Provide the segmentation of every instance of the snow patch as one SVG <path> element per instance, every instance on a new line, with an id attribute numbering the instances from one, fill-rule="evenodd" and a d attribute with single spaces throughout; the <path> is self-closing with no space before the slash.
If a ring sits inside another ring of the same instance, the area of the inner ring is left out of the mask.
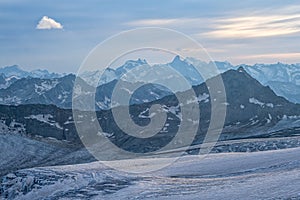
<path id="1" fill-rule="evenodd" d="M 255 104 L 261 106 L 262 107 L 266 106 L 272 108 L 274 108 L 274 105 L 271 103 L 266 103 L 262 102 L 257 99 L 253 97 L 251 98 L 249 98 L 249 103 Z"/>
<path id="2" fill-rule="evenodd" d="M 27 119 L 34 119 L 44 123 L 48 124 L 52 126 L 54 126 L 59 129 L 63 129 L 59 124 L 59 123 L 54 121 L 53 118 L 54 117 L 50 114 L 40 114 L 36 115 L 31 115 L 27 117 L 24 118 Z"/>
<path id="3" fill-rule="evenodd" d="M 44 94 L 45 92 L 50 90 L 55 87 L 58 83 L 58 80 L 48 81 L 49 80 L 42 82 L 40 85 L 36 84 L 35 85 L 35 92 L 40 95 Z"/>

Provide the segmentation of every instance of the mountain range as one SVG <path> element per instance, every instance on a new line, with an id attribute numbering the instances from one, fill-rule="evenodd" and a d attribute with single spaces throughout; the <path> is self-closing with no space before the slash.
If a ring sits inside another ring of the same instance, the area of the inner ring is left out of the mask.
<path id="1" fill-rule="evenodd" d="M 237 69 L 238 67 L 242 67 L 254 78 L 264 85 L 270 86 L 273 91 L 278 95 L 284 97 L 290 101 L 296 103 L 300 103 L 300 63 L 294 64 L 285 64 L 280 62 L 273 64 L 262 64 L 248 65 L 242 64 L 244 65 L 238 65 L 234 66 L 228 62 L 214 62 L 206 63 L 193 58 L 186 58 L 186 61 L 196 66 L 204 67 L 208 67 L 214 64 L 218 67 L 218 69 L 222 72 L 226 71 L 230 69 Z"/>
<path id="2" fill-rule="evenodd" d="M 268 137 L 291 136 L 299 134 L 300 105 L 292 103 L 283 98 L 276 95 L 269 86 L 264 86 L 252 77 L 241 67 L 236 70 L 230 70 L 221 74 L 226 91 L 227 101 L 223 102 L 227 109 L 225 124 L 220 140 L 236 139 L 256 137 Z M 47 105 L 32 104 L 28 105 L 10 106 L 4 105 L 0 106 L 1 133 L 14 133 L 33 136 L 51 137 L 60 140 L 65 140 L 80 143 L 75 127 L 72 110 L 59 108 L 53 105 Z M 152 151 L 165 145 L 176 133 L 181 120 L 181 115 L 180 104 L 187 105 L 195 99 L 186 99 L 186 102 L 179 102 L 174 94 L 170 94 L 159 99 L 130 106 L 130 114 L 133 120 L 138 124 L 142 126 L 147 125 L 152 116 L 149 113 L 149 108 L 154 104 L 158 104 L 162 105 L 168 117 L 163 128 L 151 140 L 143 140 L 128 135 L 119 128 L 114 119 L 111 109 L 101 110 L 97 111 L 97 117 L 105 133 L 110 136 L 111 141 L 129 151 Z M 192 88 L 195 91 L 201 112 L 198 132 L 194 144 L 201 143 L 203 137 L 207 130 L 211 117 L 211 99 L 205 82 Z M 189 91 L 178 92 L 178 95 L 188 97 Z M 217 78 L 211 78 L 206 82 L 213 82 Z M 92 125 L 86 127 L 88 132 L 94 131 L 89 129 Z M 79 115 L 88 115 L 89 110 Z M 118 106 L 117 109 L 123 109 L 123 106 Z M 289 120 L 293 122 L 286 124 Z"/>
<path id="3" fill-rule="evenodd" d="M 139 59 L 126 61 L 123 65 L 115 69 L 108 68 L 103 71 L 99 70 L 95 71 L 86 71 L 79 75 L 80 78 L 90 85 L 98 88 L 99 94 L 96 95 L 99 109 L 105 109 L 109 108 L 111 102 L 107 101 L 110 97 L 112 89 L 115 85 L 117 80 L 121 79 L 125 82 L 132 82 L 131 78 L 126 78 L 125 73 L 130 74 L 131 70 L 141 65 L 149 66 L 149 70 L 146 77 L 141 76 L 137 78 L 134 77 L 134 81 L 138 81 L 142 82 L 147 79 L 154 82 L 164 77 L 166 83 L 176 85 L 179 76 L 183 76 L 192 87 L 204 82 L 204 78 L 195 70 L 195 66 L 201 69 L 210 69 L 214 64 L 222 72 L 232 69 L 237 69 L 242 66 L 247 73 L 264 85 L 270 87 L 277 95 L 285 98 L 294 103 L 300 103 L 300 64 L 285 64 L 281 63 L 271 64 L 239 65 L 235 66 L 227 62 L 205 62 L 192 58 L 188 58 L 182 59 L 177 55 L 171 63 L 155 65 L 150 67 L 146 60 Z M 30 103 L 53 104 L 63 108 L 71 108 L 72 83 L 75 81 L 75 76 L 55 73 L 51 73 L 46 70 L 36 70 L 28 72 L 15 65 L 2 68 L 0 68 L 0 104 L 16 105 Z M 139 103 L 159 99 L 171 93 L 169 91 L 162 88 L 153 87 L 152 91 L 157 96 L 149 95 L 143 95 L 141 100 L 137 98 L 133 103 Z M 170 68 L 180 73 L 168 74 L 171 70 L 163 70 Z M 143 68 L 139 71 L 133 71 L 136 73 L 142 74 L 140 71 L 145 69 Z M 187 88 L 179 88 L 178 91 L 183 91 Z M 42 93 L 44 97 L 39 97 Z M 55 84 L 60 81 L 59 85 Z"/>
<path id="4" fill-rule="evenodd" d="M 29 77 L 38 78 L 58 78 L 64 75 L 65 74 L 52 73 L 46 70 L 38 69 L 30 71 L 26 71 L 22 69 L 17 65 L 11 65 L 13 66 L 9 66 L 1 68 L 0 69 L 0 74 L 4 74 L 4 75 L 9 78 L 12 77 L 18 78 L 17 79 Z"/>
<path id="5" fill-rule="evenodd" d="M 46 70 L 38 69 L 30 71 L 26 71 L 22 69 L 17 65 L 11 65 L 13 66 L 9 66 L 0 68 L 0 89 L 4 89 L 8 87 L 17 80 L 19 79 L 26 78 L 35 78 L 48 79 L 59 78 L 65 75 L 67 74 L 65 74 L 51 73 Z"/>

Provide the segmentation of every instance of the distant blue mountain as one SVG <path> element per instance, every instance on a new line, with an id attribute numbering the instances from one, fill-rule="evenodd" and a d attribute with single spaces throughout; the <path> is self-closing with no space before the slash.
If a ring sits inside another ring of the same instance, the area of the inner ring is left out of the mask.
<path id="1" fill-rule="evenodd" d="M 23 78 L 31 77 L 33 78 L 50 79 L 59 78 L 65 75 L 66 74 L 51 73 L 47 70 L 43 69 L 45 70 L 38 69 L 30 71 L 26 71 L 22 69 L 17 65 L 11 65 L 13 66 L 8 66 L 0 68 L 0 89 L 6 88 L 8 87 L 17 80 Z"/>
<path id="2" fill-rule="evenodd" d="M 14 77 L 18 79 L 27 77 L 29 76 L 35 78 L 58 78 L 63 76 L 65 74 L 51 73 L 47 70 L 43 69 L 45 70 L 38 69 L 30 71 L 26 71 L 22 69 L 17 65 L 11 65 L 13 66 L 8 66 L 1 68 L 0 69 L 0 74 L 4 74 L 7 78 Z"/>
<path id="3" fill-rule="evenodd" d="M 240 65 L 233 65 L 228 62 L 224 62 L 216 61 L 208 63 L 194 58 L 187 58 L 183 59 L 178 56 L 176 56 L 170 63 L 158 64 L 150 66 L 145 59 L 129 60 L 122 65 L 114 69 L 108 68 L 103 71 L 99 70 L 95 71 L 86 71 L 79 76 L 88 84 L 95 87 L 101 86 L 101 91 L 105 91 L 102 96 L 99 96 L 99 105 L 104 105 L 103 102 L 106 102 L 105 108 L 108 108 L 108 102 L 106 96 L 110 93 L 108 89 L 112 90 L 117 80 L 121 79 L 125 82 L 155 82 L 161 79 L 162 86 L 171 85 L 178 85 L 178 91 L 183 91 L 188 88 L 179 87 L 178 78 L 182 77 L 188 82 L 191 87 L 202 83 L 206 80 L 198 71 L 207 73 L 209 78 L 215 74 L 210 72 L 214 65 L 219 69 L 220 73 L 222 73 L 231 69 L 236 69 L 241 66 L 244 68 L 247 73 L 264 85 L 269 87 L 278 95 L 284 97 L 290 101 L 296 103 L 300 103 L 300 64 L 286 64 L 280 63 L 270 64 Z M 8 87 L 17 80 L 30 77 L 34 78 L 43 79 L 44 83 L 48 79 L 56 79 L 61 78 L 64 74 L 51 73 L 46 70 L 37 69 L 29 72 L 22 69 L 16 65 L 0 68 L 0 89 L 4 89 Z M 149 96 L 143 96 L 144 100 L 151 100 L 160 98 L 171 92 L 169 91 L 162 92 L 160 89 L 159 92 L 155 86 L 155 95 L 160 94 L 154 98 Z M 5 96 L 5 104 L 9 104 L 11 97 L 14 104 L 19 100 L 12 98 L 19 95 L 15 95 L 11 96 Z M 170 68 L 177 73 L 169 73 L 171 72 Z M 137 68 L 144 65 L 147 68 Z M 27 82 L 31 82 L 36 79 L 32 79 Z M 66 103 L 70 106 L 70 102 Z M 139 99 L 134 102 L 139 102 Z M 134 76 L 136 72 L 138 75 Z M 61 96 L 57 93 L 60 98 L 63 94 Z M 67 99 L 71 99 L 69 96 Z"/>

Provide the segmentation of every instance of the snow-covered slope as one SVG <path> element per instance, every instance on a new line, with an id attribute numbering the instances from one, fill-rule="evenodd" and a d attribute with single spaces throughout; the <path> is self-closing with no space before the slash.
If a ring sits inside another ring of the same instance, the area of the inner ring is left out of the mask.
<path id="1" fill-rule="evenodd" d="M 178 76 L 182 76 L 192 85 L 197 85 L 203 82 L 203 78 L 201 76 L 193 66 L 193 65 L 185 60 L 181 60 L 179 56 L 176 56 L 171 63 L 164 63 L 152 65 L 148 64 L 146 60 L 139 59 L 137 60 L 129 60 L 119 67 L 115 69 L 108 68 L 103 71 L 99 70 L 95 71 L 85 71 L 81 74 L 79 76 L 84 80 L 91 85 L 96 86 L 104 84 L 109 82 L 113 80 L 118 80 L 122 78 L 122 76 L 129 72 L 129 74 L 135 79 L 126 79 L 126 75 L 125 77 L 126 81 L 133 81 L 131 82 L 138 81 L 143 82 L 143 80 L 149 80 L 154 81 L 163 79 L 168 80 L 174 84 L 178 83 Z M 168 68 L 175 70 L 179 73 L 178 75 L 170 74 L 171 70 L 168 70 Z M 148 66 L 146 71 L 144 68 L 140 69 L 135 68 L 143 65 Z M 135 69 L 133 74 L 129 71 Z"/>
<path id="2" fill-rule="evenodd" d="M 103 71 L 104 70 L 89 71 L 85 71 L 81 74 L 79 76 L 90 85 L 96 87 L 103 84 L 108 83 L 116 79 L 117 79 L 117 77 L 116 73 L 114 69 L 113 69 L 108 68 Z"/>
<path id="3" fill-rule="evenodd" d="M 122 65 L 116 68 L 117 69 L 109 68 L 101 69 L 93 71 L 85 71 L 78 75 L 80 77 L 89 84 L 95 87 L 108 83 L 114 80 L 118 80 L 127 72 L 136 67 L 143 65 L 147 65 L 147 64 L 146 60 L 143 60 L 140 59 L 136 60 L 129 60 L 127 61 Z"/>
<path id="4" fill-rule="evenodd" d="M 3 73 L 1 74 L 0 75 L 0 89 L 4 89 L 8 87 L 14 82 L 19 79 L 17 79 L 17 78 L 13 76 L 9 77 L 6 77 Z"/>
<path id="5" fill-rule="evenodd" d="M 277 94 L 286 98 L 292 102 L 300 103 L 300 64 L 289 64 L 277 63 L 275 64 L 257 64 L 250 66 L 244 65 L 245 70 L 252 76 L 256 79 L 260 81 L 262 84 L 270 86 Z"/>
<path id="6" fill-rule="evenodd" d="M 287 82 L 292 83 L 298 85 L 300 85 L 300 65 L 298 64 L 289 64 L 277 63 L 275 64 L 256 64 L 252 66 L 244 65 L 243 67 L 255 78 L 259 80 L 264 84 L 268 83 L 270 81 Z"/>
<path id="7" fill-rule="evenodd" d="M 79 145 L 74 145 L 69 142 L 65 141 L 60 141 L 50 137 L 46 138 L 40 137 L 28 137 L 19 133 L 14 133 L 6 134 L 0 133 L 0 143 L 1 147 L 0 156 L 0 177 L 8 173 L 16 170 L 21 169 L 40 166 L 45 166 L 82 163 L 94 161 L 94 158 L 84 149 Z"/>
<path id="8" fill-rule="evenodd" d="M 111 169 L 98 162 L 76 165 L 35 168 L 22 170 L 9 174 L 2 178 L 1 189 L 2 196 L 7 198 L 26 199 L 60 199 L 203 199 L 296 199 L 300 198 L 300 157 L 299 159 L 300 148 L 273 151 L 250 153 L 233 153 L 211 154 L 204 158 L 200 156 L 184 156 L 170 166 L 159 171 L 146 174 L 129 174 Z M 147 160 L 140 160 L 128 161 L 138 166 L 149 167 L 158 163 L 168 162 L 167 158 L 155 158 Z M 130 167 L 127 160 L 123 160 L 118 162 L 125 167 Z"/>
<path id="9" fill-rule="evenodd" d="M 268 85 L 269 85 L 272 90 L 278 95 L 284 97 L 290 101 L 296 103 L 300 103 L 300 84 L 297 84 L 299 85 L 289 82 L 288 82 L 270 81 L 265 84 Z"/>

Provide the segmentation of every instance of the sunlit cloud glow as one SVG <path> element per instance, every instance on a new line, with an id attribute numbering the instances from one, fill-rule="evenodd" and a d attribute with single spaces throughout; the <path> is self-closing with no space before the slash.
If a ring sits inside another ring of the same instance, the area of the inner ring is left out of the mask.
<path id="1" fill-rule="evenodd" d="M 193 30 L 195 31 L 194 35 L 201 37 L 216 38 L 246 38 L 269 37 L 296 34 L 300 32 L 300 11 L 300 6 L 289 6 L 277 10 L 259 11 L 252 13 L 247 13 L 229 14 L 222 16 L 207 18 L 200 17 L 192 18 L 163 18 L 135 20 L 126 23 L 126 25 L 138 27 L 145 26 L 160 26 L 172 28 L 180 28 L 188 30 Z"/>
<path id="2" fill-rule="evenodd" d="M 145 19 L 143 20 L 137 20 L 126 23 L 127 25 L 134 26 L 152 26 L 165 25 L 169 25 L 174 24 L 178 22 L 178 19 Z"/>
<path id="3" fill-rule="evenodd" d="M 276 61 L 291 63 L 299 62 L 300 55 L 298 46 L 300 31 L 300 5 L 289 5 L 281 7 L 275 7 L 256 9 L 247 9 L 231 12 L 226 12 L 208 17 L 204 15 L 193 17 L 165 18 L 148 18 L 129 21 L 124 23 L 131 28 L 153 26 L 169 28 L 180 31 L 196 39 L 207 51 L 215 60 L 228 60 L 236 64 L 246 63 L 267 62 L 278 62 Z M 191 54 L 196 57 L 198 53 L 191 49 L 181 49 L 182 52 Z"/>
<path id="4" fill-rule="evenodd" d="M 242 38 L 263 37 L 278 36 L 283 35 L 294 34 L 300 32 L 300 15 L 273 15 L 269 16 L 264 16 L 242 17 L 231 18 L 218 20 L 216 22 L 215 30 L 202 34 L 210 37 L 229 38 Z"/>
<path id="5" fill-rule="evenodd" d="M 205 18 L 171 18 L 161 19 L 158 18 L 154 19 L 148 19 L 136 20 L 125 23 L 126 25 L 133 26 L 139 26 L 137 27 L 146 26 L 163 26 L 172 27 L 177 26 L 194 27 L 195 29 L 195 25 L 199 25 L 205 23 L 206 23 L 211 19 Z"/>
<path id="6" fill-rule="evenodd" d="M 238 58 L 251 59 L 282 59 L 280 60 L 287 59 L 296 59 L 300 58 L 300 53 L 274 53 L 270 54 L 259 54 L 253 55 L 241 56 Z"/>

